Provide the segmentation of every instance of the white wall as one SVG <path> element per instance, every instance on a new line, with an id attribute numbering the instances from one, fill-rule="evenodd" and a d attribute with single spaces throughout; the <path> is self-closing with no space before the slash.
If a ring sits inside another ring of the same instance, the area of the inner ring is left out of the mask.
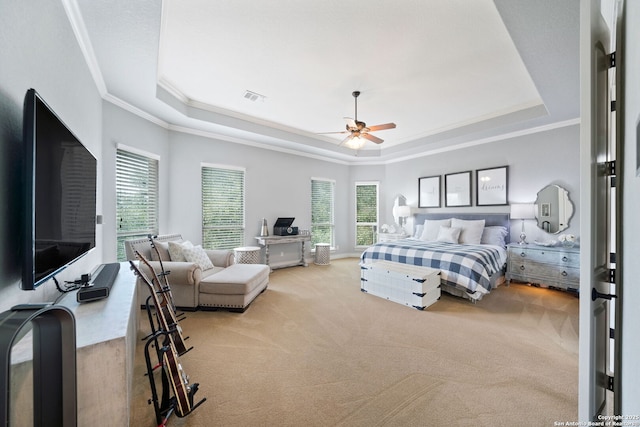
<path id="1" fill-rule="evenodd" d="M 50 301 L 58 295 L 51 280 L 32 293 L 19 290 L 21 272 L 20 261 L 22 253 L 20 231 L 20 222 L 26 215 L 21 209 L 22 116 L 24 95 L 29 88 L 35 88 L 57 114 L 98 159 L 98 169 L 100 174 L 104 166 L 101 160 L 101 140 L 102 102 L 69 23 L 61 2 L 46 0 L 31 0 L 26 2 L 18 1 L 2 1 L 0 16 L 0 165 L 1 186 L 0 195 L 0 312 L 18 303 Z M 72 280 L 94 268 L 102 258 L 102 229 L 98 227 L 96 249 L 59 275 L 59 280 Z M 99 212 L 102 208 L 102 193 L 99 187 L 97 196 Z M 102 185 L 103 179 L 98 175 L 98 186 Z"/>
<path id="2" fill-rule="evenodd" d="M 625 77 L 625 97 L 622 109 L 625 120 L 623 131 L 624 135 L 623 172 L 622 180 L 623 192 L 623 219 L 622 223 L 623 235 L 622 244 L 623 252 L 621 262 L 618 267 L 622 269 L 623 290 L 622 301 L 622 355 L 621 378 L 622 397 L 621 401 L 623 414 L 634 415 L 640 414 L 640 372 L 637 367 L 639 359 L 640 349 L 640 312 L 637 305 L 640 300 L 640 264 L 638 260 L 638 242 L 640 238 L 640 225 L 638 221 L 638 212 L 640 212 L 640 178 L 638 172 L 640 165 L 640 75 L 640 29 L 637 24 L 640 20 L 640 1 L 626 1 L 626 11 L 623 62 Z"/>
<path id="3" fill-rule="evenodd" d="M 562 232 L 579 235 L 579 124 L 511 138 L 500 141 L 432 155 L 387 165 L 384 185 L 393 193 L 403 194 L 410 206 L 418 207 L 418 177 L 442 175 L 443 183 L 445 174 L 472 170 L 472 197 L 475 206 L 475 170 L 509 165 L 509 203 L 533 203 L 536 199 L 536 193 L 549 184 L 557 184 L 567 189 L 574 206 L 574 215 L 571 220 L 569 229 Z M 509 212 L 508 206 L 500 207 L 445 208 L 442 200 L 442 208 L 419 209 L 420 212 L 464 212 L 481 210 L 485 212 Z M 525 225 L 528 241 L 557 239 L 557 235 L 550 235 L 536 227 L 534 221 L 527 221 Z M 393 195 L 385 201 L 386 221 L 393 222 L 391 215 Z M 522 224 L 513 222 L 511 239 L 517 242 Z"/>
<path id="4" fill-rule="evenodd" d="M 245 245 L 256 245 L 255 236 L 259 235 L 262 218 L 266 218 L 270 231 L 277 217 L 295 217 L 294 225 L 302 229 L 309 229 L 311 224 L 310 201 L 311 178 L 328 178 L 336 181 L 336 243 L 340 252 L 349 245 L 349 231 L 352 227 L 347 200 L 350 188 L 348 166 L 341 164 L 233 143 L 181 132 L 170 132 L 170 178 L 169 191 L 171 200 L 168 212 L 169 220 L 166 232 L 178 232 L 195 243 L 201 243 L 201 209 L 200 176 L 202 163 L 244 168 L 246 193 L 245 204 L 246 225 L 245 232 Z M 286 253 L 281 257 L 279 252 L 270 259 L 275 262 L 288 261 L 296 258 L 296 246 L 282 248 Z"/>

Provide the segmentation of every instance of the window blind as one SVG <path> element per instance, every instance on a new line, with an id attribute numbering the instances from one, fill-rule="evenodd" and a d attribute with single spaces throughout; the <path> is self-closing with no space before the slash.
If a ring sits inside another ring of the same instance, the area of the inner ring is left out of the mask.
<path id="1" fill-rule="evenodd" d="M 116 209 L 117 231 L 117 257 L 118 261 L 126 260 L 124 245 L 124 240 L 144 237 L 150 234 L 158 234 L 158 160 L 122 149 L 118 149 L 116 155 Z"/>
<path id="2" fill-rule="evenodd" d="M 313 248 L 316 243 L 329 243 L 332 249 L 334 246 L 334 232 L 335 228 L 334 211 L 335 181 L 323 179 L 312 178 L 311 183 L 311 244 Z"/>
<path id="3" fill-rule="evenodd" d="M 203 247 L 210 249 L 232 249 L 236 247 L 244 246 L 245 210 L 245 170 L 220 167 L 202 166 L 202 233 Z"/>
<path id="4" fill-rule="evenodd" d="M 376 233 L 378 225 L 378 183 L 356 183 L 356 246 L 370 246 L 376 242 Z"/>

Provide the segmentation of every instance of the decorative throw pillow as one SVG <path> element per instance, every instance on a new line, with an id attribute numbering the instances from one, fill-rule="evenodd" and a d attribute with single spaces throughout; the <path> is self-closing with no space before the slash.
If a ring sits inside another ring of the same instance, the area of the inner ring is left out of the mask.
<path id="1" fill-rule="evenodd" d="M 436 241 L 439 231 L 440 226 L 449 227 L 451 226 L 451 219 L 437 220 L 430 220 L 426 219 L 424 223 L 424 227 L 421 237 L 420 235 L 420 240 L 429 241 Z"/>
<path id="2" fill-rule="evenodd" d="M 195 263 L 199 265 L 203 271 L 210 269 L 214 267 L 211 261 L 207 255 L 204 249 L 199 245 L 195 246 L 183 247 L 182 252 L 186 260 L 186 261 Z"/>
<path id="3" fill-rule="evenodd" d="M 451 223 L 451 227 L 461 228 L 461 232 L 459 238 L 459 243 L 466 244 L 480 244 L 483 231 L 485 224 L 485 220 L 463 220 L 455 218 L 452 218 Z"/>
<path id="4" fill-rule="evenodd" d="M 168 241 L 168 250 L 171 260 L 172 261 L 181 262 L 185 262 L 186 260 L 183 254 L 183 248 L 193 247 L 193 244 L 189 241 L 180 242 L 172 241 Z"/>
<path id="5" fill-rule="evenodd" d="M 481 239 L 481 244 L 495 245 L 497 246 L 506 247 L 506 239 L 508 232 L 506 227 L 500 226 L 485 226 Z"/>
<path id="6" fill-rule="evenodd" d="M 453 243 L 457 243 L 461 232 L 461 228 L 448 227 L 440 226 L 436 241 L 441 242 Z"/>
<path id="7" fill-rule="evenodd" d="M 156 240 L 152 240 L 154 244 L 158 250 L 157 252 L 151 248 L 151 260 L 156 261 L 169 261 L 171 260 L 169 252 L 169 242 L 160 242 Z M 160 259 L 158 259 L 158 252 L 160 256 Z"/>
<path id="8" fill-rule="evenodd" d="M 422 224 L 418 224 L 420 225 L 416 225 L 416 229 L 413 237 L 416 239 L 420 239 L 422 235 L 424 229 L 424 225 Z"/>

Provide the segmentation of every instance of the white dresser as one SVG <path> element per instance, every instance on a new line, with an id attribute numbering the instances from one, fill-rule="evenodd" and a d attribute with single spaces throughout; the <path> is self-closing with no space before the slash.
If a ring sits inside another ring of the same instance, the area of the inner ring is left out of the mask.
<path id="1" fill-rule="evenodd" d="M 580 252 L 578 247 L 569 248 L 560 246 L 556 247 L 548 247 L 531 244 L 524 245 L 514 244 L 508 244 L 508 259 L 506 276 L 507 284 L 513 280 L 575 292 L 579 292 L 579 264 Z"/>

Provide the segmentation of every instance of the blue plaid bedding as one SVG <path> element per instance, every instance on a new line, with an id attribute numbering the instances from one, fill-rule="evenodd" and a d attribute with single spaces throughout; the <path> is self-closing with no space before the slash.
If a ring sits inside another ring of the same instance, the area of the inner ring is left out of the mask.
<path id="1" fill-rule="evenodd" d="M 490 277 L 502 269 L 507 257 L 505 249 L 498 246 L 488 245 L 482 245 L 456 244 L 440 242 L 427 242 L 415 239 L 404 239 L 399 241 L 379 243 L 366 249 L 361 256 L 361 263 L 368 263 L 383 260 L 433 268 L 440 270 L 442 282 L 464 290 L 469 293 L 488 293 L 491 289 Z"/>

